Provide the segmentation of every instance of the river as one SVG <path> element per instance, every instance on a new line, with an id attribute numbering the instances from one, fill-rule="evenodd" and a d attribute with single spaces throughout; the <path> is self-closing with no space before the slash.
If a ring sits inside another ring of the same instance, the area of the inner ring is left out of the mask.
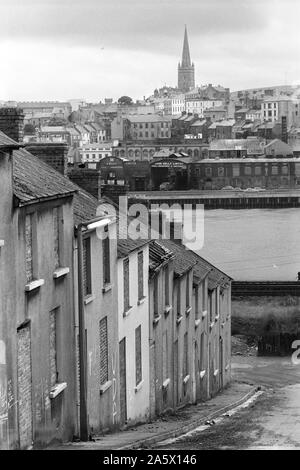
<path id="1" fill-rule="evenodd" d="M 237 280 L 270 280 L 281 281 L 296 280 L 298 271 L 300 271 L 300 208 L 288 208 L 284 209 L 259 209 L 225 210 L 221 209 L 204 211 L 204 246 L 198 253 Z"/>

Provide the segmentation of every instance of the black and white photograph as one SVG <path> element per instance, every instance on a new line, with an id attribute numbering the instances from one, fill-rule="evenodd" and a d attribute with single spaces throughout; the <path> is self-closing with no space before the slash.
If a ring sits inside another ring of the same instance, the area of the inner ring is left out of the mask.
<path id="1" fill-rule="evenodd" d="M 94 456 L 98 465 L 121 465 L 130 469 L 143 464 L 198 466 L 204 451 L 300 450 L 300 0 L 0 0 L 0 451 L 36 451 L 25 455 L 61 455 L 61 451 L 78 451 L 74 456 Z"/>

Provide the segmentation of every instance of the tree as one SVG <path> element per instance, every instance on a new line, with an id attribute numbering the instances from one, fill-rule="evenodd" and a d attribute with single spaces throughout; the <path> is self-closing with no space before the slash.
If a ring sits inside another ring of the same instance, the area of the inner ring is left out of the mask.
<path id="1" fill-rule="evenodd" d="M 123 96 L 118 99 L 118 103 L 121 105 L 132 105 L 133 102 L 131 97 L 127 96 Z"/>

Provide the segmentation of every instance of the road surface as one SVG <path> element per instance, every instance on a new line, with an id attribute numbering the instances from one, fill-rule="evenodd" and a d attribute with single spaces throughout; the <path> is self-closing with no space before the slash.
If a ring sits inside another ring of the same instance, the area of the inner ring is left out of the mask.
<path id="1" fill-rule="evenodd" d="M 228 413 L 214 423 L 210 423 L 194 432 L 175 440 L 166 441 L 155 447 L 160 449 L 187 450 L 194 450 L 233 449 L 237 450 L 250 449 L 300 449 L 300 365 L 293 365 L 289 358 L 233 357 L 233 377 L 240 380 L 262 386 L 262 393 L 246 407 L 241 407 L 232 414 Z"/>

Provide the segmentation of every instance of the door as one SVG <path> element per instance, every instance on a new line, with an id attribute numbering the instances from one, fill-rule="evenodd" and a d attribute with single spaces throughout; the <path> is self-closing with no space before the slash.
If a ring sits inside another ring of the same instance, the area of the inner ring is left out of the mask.
<path id="1" fill-rule="evenodd" d="M 176 340 L 174 344 L 174 406 L 175 408 L 178 404 L 178 340 Z"/>
<path id="2" fill-rule="evenodd" d="M 120 423 L 124 425 L 127 421 L 127 414 L 126 385 L 126 338 L 124 337 L 119 344 L 119 360 L 120 382 Z"/>
<path id="3" fill-rule="evenodd" d="M 219 342 L 219 388 L 222 389 L 223 387 L 223 339 L 220 335 Z"/>
<path id="4" fill-rule="evenodd" d="M 18 391 L 18 410 L 19 436 L 20 448 L 25 449 L 31 446 L 33 437 L 32 420 L 32 377 L 31 354 L 31 344 L 30 323 L 17 331 L 17 369 Z"/>

